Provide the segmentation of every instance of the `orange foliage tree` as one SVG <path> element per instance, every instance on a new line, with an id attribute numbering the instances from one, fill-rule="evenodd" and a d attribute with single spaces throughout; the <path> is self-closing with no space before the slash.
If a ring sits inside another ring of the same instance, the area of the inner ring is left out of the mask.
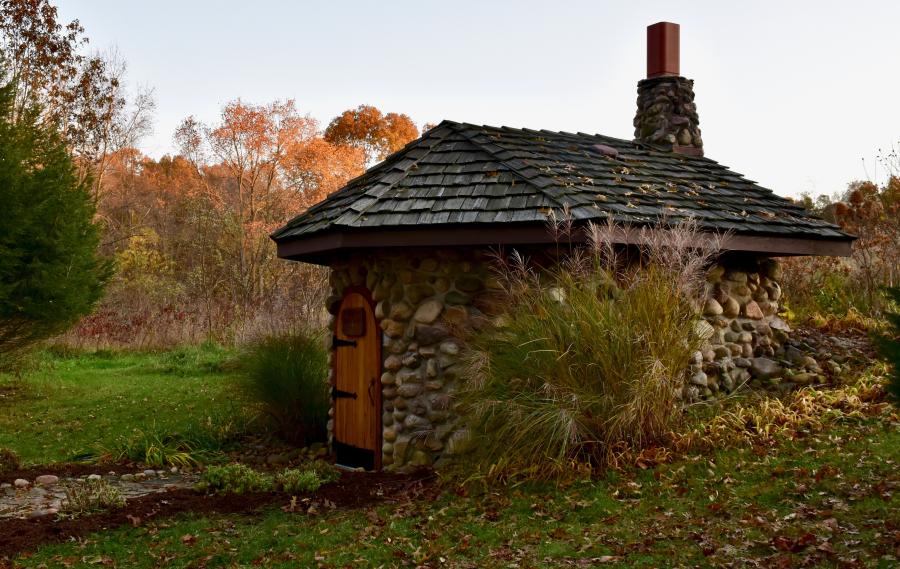
<path id="1" fill-rule="evenodd" d="M 318 318 L 325 289 L 324 272 L 308 266 L 278 260 L 269 233 L 363 172 L 366 156 L 363 148 L 326 141 L 313 117 L 299 113 L 293 101 L 280 101 L 256 106 L 237 99 L 225 105 L 217 121 L 206 125 L 189 116 L 174 133 L 179 155 L 152 160 L 133 148 L 121 148 L 110 155 L 102 186 L 101 216 L 106 228 L 106 249 L 117 258 L 119 273 L 104 304 L 106 320 L 98 317 L 86 323 L 98 335 L 110 330 L 123 338 L 133 336 L 133 328 L 154 326 L 168 331 L 191 328 L 179 337 L 151 339 L 143 343 L 171 343 L 194 340 L 213 334 L 221 338 L 250 321 L 272 320 L 282 313 L 310 319 Z"/>
<path id="2" fill-rule="evenodd" d="M 398 150 L 419 136 L 419 132 L 412 120 L 406 114 L 390 113 L 384 114 L 373 106 L 361 105 L 355 109 L 348 110 L 332 120 L 325 131 L 325 140 L 337 144 L 352 146 L 363 149 L 368 164 L 382 160 L 388 155 Z"/>

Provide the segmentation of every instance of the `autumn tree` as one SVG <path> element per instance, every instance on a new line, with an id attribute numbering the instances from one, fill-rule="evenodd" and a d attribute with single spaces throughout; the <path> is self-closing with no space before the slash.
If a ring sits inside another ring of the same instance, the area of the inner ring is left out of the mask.
<path id="1" fill-rule="evenodd" d="M 306 209 L 340 188 L 349 180 L 363 173 L 365 161 L 364 151 L 360 148 L 334 144 L 320 138 L 314 138 L 306 143 L 296 146 L 285 162 L 285 173 L 287 181 L 301 196 L 301 208 Z"/>
<path id="2" fill-rule="evenodd" d="M 236 99 L 225 106 L 218 121 L 210 126 L 188 117 L 175 134 L 182 155 L 193 165 L 197 189 L 191 203 L 196 212 L 215 219 L 218 235 L 208 241 L 195 240 L 196 246 L 221 252 L 221 267 L 214 270 L 226 277 L 217 281 L 227 292 L 236 306 L 248 307 L 278 296 L 290 269 L 277 262 L 269 234 L 299 212 L 315 203 L 362 171 L 364 157 L 362 149 L 326 141 L 321 137 L 316 119 L 299 113 L 293 101 L 278 101 L 265 105 L 252 105 Z M 215 267 L 207 267 L 204 274 L 208 275 Z"/>
<path id="3" fill-rule="evenodd" d="M 117 55 L 84 55 L 87 43 L 83 28 L 77 20 L 67 23 L 60 22 L 56 8 L 47 0 L 0 0 L 0 57 L 8 67 L 16 87 L 12 115 L 14 121 L 35 105 L 41 107 L 42 119 L 52 124 L 61 134 L 75 158 L 82 180 L 93 174 L 96 192 L 101 186 L 108 155 L 116 149 L 131 145 L 148 132 L 154 107 L 152 91 L 145 88 L 130 96 L 124 84 L 125 64 Z"/>
<path id="4" fill-rule="evenodd" d="M 390 113 L 384 114 L 374 106 L 361 105 L 355 109 L 345 111 L 331 121 L 324 133 L 325 140 L 332 143 L 360 148 L 365 152 L 366 163 L 370 164 L 382 160 L 390 154 L 399 150 L 408 143 L 419 136 L 419 132 L 412 120 L 406 114 Z"/>
<path id="5" fill-rule="evenodd" d="M 98 254 L 100 227 L 93 222 L 94 206 L 87 183 L 78 179 L 77 172 L 64 142 L 55 130 L 41 121 L 39 108 L 16 107 L 15 84 L 7 84 L 0 89 L 0 189 L 5 213 L 0 218 L 0 366 L 7 365 L 32 344 L 63 331 L 89 312 L 101 295 L 104 284 L 110 274 L 110 266 Z"/>

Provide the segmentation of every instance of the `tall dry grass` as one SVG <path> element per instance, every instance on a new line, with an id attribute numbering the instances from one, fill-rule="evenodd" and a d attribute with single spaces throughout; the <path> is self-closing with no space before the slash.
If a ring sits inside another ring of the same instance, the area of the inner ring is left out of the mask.
<path id="1" fill-rule="evenodd" d="M 636 229 L 611 225 L 589 227 L 590 246 L 567 251 L 562 261 L 549 270 L 538 270 L 521 255 L 497 259 L 496 274 L 502 290 L 502 311 L 492 325 L 473 333 L 469 339 L 467 381 L 459 393 L 460 406 L 472 435 L 469 458 L 479 473 L 495 479 L 557 477 L 576 467 L 608 465 L 623 448 L 640 448 L 659 443 L 679 416 L 676 393 L 682 385 L 691 356 L 703 341 L 695 332 L 697 303 L 705 289 L 705 270 L 718 249 L 718 240 L 701 234 L 693 224 L 682 224 L 666 229 Z M 622 241 L 624 231 L 634 246 L 626 250 L 615 244 Z"/>
<path id="2" fill-rule="evenodd" d="M 109 293 L 94 312 L 81 320 L 77 326 L 51 341 L 55 344 L 80 349 L 122 349 L 155 350 L 200 344 L 209 340 L 226 346 L 247 346 L 267 337 L 295 330 L 318 331 L 326 326 L 328 317 L 325 300 L 329 294 L 328 269 L 303 264 L 296 268 L 273 294 L 261 301 L 245 306 L 236 306 L 229 297 L 214 298 L 208 303 L 178 291 L 153 294 L 148 283 L 137 286 L 114 283 Z"/>

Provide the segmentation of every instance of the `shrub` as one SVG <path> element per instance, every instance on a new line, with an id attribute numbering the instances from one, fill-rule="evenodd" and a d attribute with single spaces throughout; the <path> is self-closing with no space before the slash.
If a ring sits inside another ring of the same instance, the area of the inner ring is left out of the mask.
<path id="1" fill-rule="evenodd" d="M 211 466 L 202 473 L 198 488 L 204 490 L 209 490 L 219 493 L 225 493 L 242 494 L 248 492 L 258 492 L 271 491 L 273 487 L 273 481 L 272 477 L 241 464 L 231 464 L 222 466 Z"/>
<path id="2" fill-rule="evenodd" d="M 275 483 L 278 488 L 287 493 L 294 494 L 309 492 L 318 489 L 323 483 L 318 476 L 316 472 L 312 470 L 291 469 L 287 469 L 275 476 Z"/>
<path id="3" fill-rule="evenodd" d="M 704 286 L 704 268 L 716 246 L 705 252 L 691 248 L 702 239 L 692 226 L 679 226 L 668 233 L 650 230 L 641 231 L 640 264 L 628 264 L 611 244 L 611 232 L 622 230 L 611 226 L 604 229 L 592 228 L 594 246 L 590 252 L 573 251 L 565 263 L 541 275 L 519 256 L 498 265 L 498 279 L 502 287 L 502 314 L 494 323 L 469 337 L 468 379 L 460 394 L 462 408 L 473 435 L 472 460 L 493 478 L 526 475 L 534 477 L 556 476 L 579 464 L 608 464 L 625 448 L 640 448 L 658 441 L 669 430 L 676 413 L 676 391 L 680 389 L 692 353 L 699 349 L 702 340 L 695 332 L 697 299 Z"/>
<path id="4" fill-rule="evenodd" d="M 62 512 L 74 517 L 104 509 L 122 508 L 126 501 L 117 488 L 105 480 L 99 480 L 86 480 L 70 483 L 65 486 L 66 499 L 62 504 Z"/>
<path id="5" fill-rule="evenodd" d="M 276 487 L 284 492 L 292 494 L 315 491 L 321 486 L 335 481 L 340 478 L 340 473 L 334 466 L 322 461 L 314 461 L 303 468 L 287 469 L 276 475 L 275 480 Z"/>
<path id="6" fill-rule="evenodd" d="M 273 476 L 253 469 L 242 464 L 231 464 L 223 466 L 211 466 L 204 471 L 197 486 L 201 490 L 210 490 L 214 492 L 240 494 L 248 492 L 263 492 L 276 490 L 292 494 L 296 494 L 315 491 L 323 485 L 337 480 L 340 476 L 339 471 L 330 464 L 320 461 L 314 461 L 301 468 L 291 468 L 283 470 Z"/>
<path id="7" fill-rule="evenodd" d="M 318 477 L 322 482 L 322 484 L 326 484 L 334 482 L 340 479 L 342 473 L 335 466 L 327 462 L 320 460 L 313 460 L 310 467 L 316 472 Z"/>
<path id="8" fill-rule="evenodd" d="M 892 365 L 893 370 L 888 383 L 888 391 L 896 404 L 900 405 L 900 287 L 893 287 L 885 290 L 885 294 L 894 304 L 896 310 L 885 314 L 890 330 L 886 333 L 876 337 L 876 343 L 882 356 Z"/>
<path id="9" fill-rule="evenodd" d="M 272 336 L 252 344 L 242 357 L 240 364 L 245 373 L 247 389 L 253 398 L 259 402 L 265 414 L 272 419 L 281 437 L 288 442 L 303 445 L 325 440 L 326 435 L 327 415 L 330 403 L 327 382 L 328 368 L 326 352 L 320 335 L 294 332 Z"/>
<path id="10" fill-rule="evenodd" d="M 13 451 L 7 448 L 0 448 L 0 474 L 18 469 L 21 464 L 18 455 Z"/>

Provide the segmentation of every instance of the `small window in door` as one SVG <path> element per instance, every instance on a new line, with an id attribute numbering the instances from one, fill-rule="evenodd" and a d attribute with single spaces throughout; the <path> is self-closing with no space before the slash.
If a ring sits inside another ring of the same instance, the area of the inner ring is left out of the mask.
<path id="1" fill-rule="evenodd" d="M 361 337 L 365 335 L 366 331 L 366 314 L 364 308 L 346 308 L 341 313 L 341 330 L 345 336 L 354 337 Z"/>

